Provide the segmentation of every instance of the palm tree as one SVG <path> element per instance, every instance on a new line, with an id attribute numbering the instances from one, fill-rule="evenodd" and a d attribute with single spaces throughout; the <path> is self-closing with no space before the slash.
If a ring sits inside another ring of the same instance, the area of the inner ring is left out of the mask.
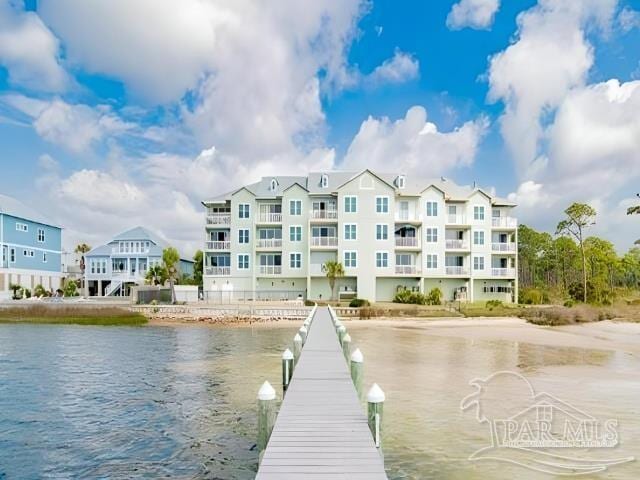
<path id="1" fill-rule="evenodd" d="M 162 284 L 167 278 L 167 275 L 165 269 L 162 265 L 152 265 L 147 271 L 145 279 L 149 284 L 154 286 Z"/>
<path id="2" fill-rule="evenodd" d="M 175 297 L 174 282 L 176 278 L 179 278 L 179 272 L 178 265 L 180 258 L 178 251 L 173 247 L 168 247 L 163 250 L 162 258 L 167 274 L 170 283 L 171 293 L 171 304 L 175 303 L 176 299 Z"/>
<path id="3" fill-rule="evenodd" d="M 640 205 L 634 205 L 636 206 L 632 206 L 627 209 L 627 215 L 638 214 L 640 214 Z M 640 193 L 639 193 L 635 195 L 638 195 L 636 196 L 640 198 Z"/>
<path id="4" fill-rule="evenodd" d="M 82 276 L 81 281 L 83 294 L 85 297 L 88 296 L 88 292 L 86 290 L 87 283 L 84 277 L 85 269 L 85 260 L 84 255 L 91 250 L 91 246 L 84 242 L 78 244 L 75 248 L 74 252 L 81 255 L 80 265 Z"/>
<path id="5" fill-rule="evenodd" d="M 331 298 L 334 299 L 335 295 L 335 286 L 337 278 L 344 277 L 345 273 L 343 265 L 337 261 L 328 261 L 323 264 L 323 269 L 328 279 L 331 291 Z"/>

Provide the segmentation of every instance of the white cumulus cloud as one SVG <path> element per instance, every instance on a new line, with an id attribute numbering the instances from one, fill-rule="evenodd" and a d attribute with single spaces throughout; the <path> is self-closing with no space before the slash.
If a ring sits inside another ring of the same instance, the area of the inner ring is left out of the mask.
<path id="1" fill-rule="evenodd" d="M 8 69 L 10 84 L 41 91 L 54 92 L 64 91 L 68 86 L 69 79 L 59 60 L 59 52 L 60 48 L 58 40 L 36 14 L 32 12 L 26 12 L 13 7 L 7 0 L 0 2 L 0 64 Z"/>
<path id="2" fill-rule="evenodd" d="M 447 26 L 451 29 L 461 29 L 467 27 L 478 29 L 485 29 L 490 28 L 493 23 L 496 14 L 500 7 L 500 0 L 462 0 L 453 5 L 447 17 Z"/>
<path id="3" fill-rule="evenodd" d="M 392 58 L 385 60 L 382 64 L 375 68 L 373 72 L 366 77 L 365 82 L 372 86 L 376 86 L 386 84 L 393 84 L 402 83 L 419 77 L 419 62 L 411 55 L 396 49 Z"/>

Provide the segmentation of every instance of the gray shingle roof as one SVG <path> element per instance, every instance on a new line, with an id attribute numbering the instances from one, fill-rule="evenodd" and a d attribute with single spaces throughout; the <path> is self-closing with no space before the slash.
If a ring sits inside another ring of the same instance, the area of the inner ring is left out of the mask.
<path id="1" fill-rule="evenodd" d="M 233 194 L 244 188 L 260 199 L 268 199 L 280 197 L 287 188 L 296 183 L 307 189 L 310 195 L 332 194 L 342 185 L 361 174 L 363 172 L 333 171 L 326 172 L 311 172 L 306 176 L 283 176 L 263 177 L 259 182 L 253 183 L 203 202 L 203 204 L 214 203 L 220 203 L 231 199 Z M 435 178 L 422 178 L 415 176 L 406 176 L 404 189 L 398 191 L 403 195 L 412 196 L 418 196 L 431 185 L 443 191 L 448 200 L 459 201 L 465 201 L 476 192 L 480 191 L 489 196 L 496 205 L 514 206 L 517 205 L 503 198 L 490 195 L 488 191 L 476 186 L 459 185 L 449 179 L 443 177 Z M 396 180 L 400 173 L 381 173 L 372 171 L 372 173 L 391 185 L 396 185 Z M 328 187 L 324 188 L 320 185 L 323 174 L 328 176 Z M 275 178 L 278 183 L 276 190 L 272 191 L 270 187 L 271 180 Z"/>
<path id="2" fill-rule="evenodd" d="M 0 193 L 0 213 L 31 221 L 45 225 L 62 228 L 48 220 L 43 216 L 30 207 L 14 198 Z"/>

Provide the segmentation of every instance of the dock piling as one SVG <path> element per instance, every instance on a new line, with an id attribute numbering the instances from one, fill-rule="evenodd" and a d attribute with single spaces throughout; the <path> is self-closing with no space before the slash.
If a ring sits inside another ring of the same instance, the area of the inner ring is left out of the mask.
<path id="1" fill-rule="evenodd" d="M 339 341 L 342 347 L 342 345 L 344 337 L 346 334 L 346 328 L 344 325 L 340 325 L 337 330 Z"/>
<path id="2" fill-rule="evenodd" d="M 367 394 L 368 411 L 368 424 L 374 439 L 375 446 L 381 449 L 382 420 L 383 414 L 383 407 L 385 399 L 385 395 L 382 389 L 375 382 Z"/>
<path id="3" fill-rule="evenodd" d="M 276 392 L 268 381 L 265 381 L 261 387 L 257 395 L 258 405 L 258 436 L 257 445 L 260 463 L 264 452 L 266 448 L 274 426 L 276 418 Z"/>
<path id="4" fill-rule="evenodd" d="M 287 348 L 282 355 L 282 371 L 283 377 L 282 376 L 283 387 L 283 391 L 286 391 L 289 385 L 293 373 L 294 361 L 294 356 L 292 352 Z"/>
<path id="5" fill-rule="evenodd" d="M 307 328 L 303 325 L 299 330 L 298 333 L 300 334 L 302 342 L 302 346 L 303 345 L 305 344 L 308 332 Z"/>
<path id="6" fill-rule="evenodd" d="M 363 354 L 358 347 L 351 355 L 350 367 L 351 377 L 355 387 L 359 401 L 362 397 L 362 393 L 364 372 L 363 365 Z"/>
<path id="7" fill-rule="evenodd" d="M 342 346 L 343 352 L 345 359 L 346 362 L 349 362 L 350 357 L 351 353 L 350 351 L 351 347 L 351 336 L 347 333 L 343 336 L 342 342 Z"/>
<path id="8" fill-rule="evenodd" d="M 302 338 L 300 334 L 296 333 L 293 340 L 293 344 L 294 364 L 297 364 L 299 358 L 301 353 L 302 347 Z"/>

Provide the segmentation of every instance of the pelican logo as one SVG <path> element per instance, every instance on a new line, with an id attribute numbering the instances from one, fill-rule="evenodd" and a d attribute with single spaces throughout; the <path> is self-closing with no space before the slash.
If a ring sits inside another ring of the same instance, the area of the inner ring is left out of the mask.
<path id="1" fill-rule="evenodd" d="M 473 461 L 490 460 L 507 462 L 545 473 L 557 475 L 581 475 L 602 472 L 610 466 L 633 461 L 634 457 L 608 458 L 594 453 L 593 449 L 610 449 L 618 445 L 618 422 L 614 419 L 599 420 L 577 408 L 545 392 L 536 393 L 530 382 L 517 372 L 501 371 L 482 379 L 477 377 L 468 383 L 477 390 L 461 400 L 460 408 L 464 411 L 475 409 L 477 422 L 489 425 L 491 445 L 479 449 L 468 458 Z"/>

